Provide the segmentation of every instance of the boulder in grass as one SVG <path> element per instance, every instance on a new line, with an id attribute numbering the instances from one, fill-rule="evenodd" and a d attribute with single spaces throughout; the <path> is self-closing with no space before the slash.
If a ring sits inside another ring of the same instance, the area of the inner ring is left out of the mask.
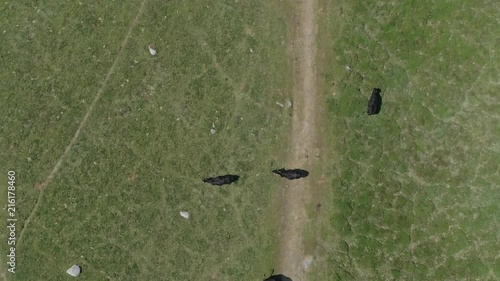
<path id="1" fill-rule="evenodd" d="M 74 264 L 71 268 L 70 267 L 67 271 L 68 274 L 74 277 L 75 277 L 79 276 L 82 271 L 81 267 L 80 266 L 75 264 L 75 266 Z"/>

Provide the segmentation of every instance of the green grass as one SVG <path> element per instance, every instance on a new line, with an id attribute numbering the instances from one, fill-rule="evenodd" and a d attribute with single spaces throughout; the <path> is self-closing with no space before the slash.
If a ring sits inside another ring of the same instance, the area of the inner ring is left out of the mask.
<path id="1" fill-rule="evenodd" d="M 17 273 L 8 280 L 69 280 L 66 269 L 76 262 L 85 269 L 79 280 L 259 280 L 277 264 L 278 179 L 268 172 L 285 159 L 291 113 L 275 105 L 289 97 L 293 73 L 285 47 L 290 32 L 291 4 L 268 1 L 170 2 L 150 0 L 146 6 L 86 127 L 50 185 L 18 248 Z M 318 1 L 318 76 L 328 114 L 323 127 L 325 145 L 314 173 L 314 179 L 326 179 L 328 186 L 313 191 L 314 202 L 308 208 L 312 223 L 306 227 L 306 254 L 315 255 L 310 280 L 500 280 L 499 246 L 498 242 L 500 137 L 499 109 L 498 5 L 491 1 L 367 1 L 356 3 L 337 1 Z M 139 8 L 141 0 L 70 3 L 59 1 L 33 3 L 24 1 L 2 3 L 0 59 L 2 87 L 0 110 L 4 113 L 0 145 L 1 191 L 4 196 L 8 169 L 17 172 L 18 233 L 35 205 L 39 192 L 35 186 L 45 180 L 69 142 L 99 89 Z M 201 184 L 201 177 L 238 172 L 242 177 L 238 184 L 222 188 Z M 381 87 L 384 100 L 381 115 L 367 117 L 365 110 L 372 87 Z M 153 42 L 159 54 L 151 58 L 146 49 Z M 187 209 L 192 217 L 186 221 L 178 213 Z M 218 133 L 209 134 L 213 123 Z"/>
<path id="2" fill-rule="evenodd" d="M 333 211 L 328 224 L 321 224 L 328 219 L 318 217 L 313 227 L 322 234 L 317 238 L 316 251 L 325 258 L 311 275 L 312 280 L 416 280 L 499 280 L 500 276 L 498 233 L 499 201 L 500 125 L 498 116 L 499 58 L 495 51 L 499 43 L 497 18 L 499 7 L 488 1 L 459 1 L 449 2 L 429 1 L 370 1 L 356 4 L 342 1 L 333 4 L 322 2 L 337 18 L 320 18 L 320 32 L 331 34 L 333 39 L 321 42 L 330 64 L 324 68 L 323 78 L 331 131 L 328 136 L 332 150 L 330 207 Z M 368 98 L 373 87 L 381 87 L 384 102 L 379 116 L 367 116 L 365 112 Z"/>
<path id="3" fill-rule="evenodd" d="M 80 280 L 172 280 L 195 279 L 208 280 L 259 279 L 275 265 L 276 246 L 275 209 L 271 204 L 275 198 L 274 188 L 279 180 L 269 172 L 272 162 L 281 163 L 284 158 L 282 149 L 290 121 L 289 114 L 274 103 L 286 100 L 291 81 L 284 43 L 286 39 L 286 5 L 267 2 L 220 1 L 216 3 L 149 1 L 94 111 L 67 159 L 46 190 L 42 201 L 18 248 L 17 274 L 8 276 L 13 280 L 68 280 L 65 270 L 75 263 L 84 266 Z M 18 235 L 40 192 L 34 187 L 47 177 L 72 137 L 118 53 L 119 47 L 140 5 L 140 1 L 93 1 L 85 4 L 48 2 L 32 3 L 22 1 L 2 4 L 1 8 L 7 16 L 2 19 L 4 41 L 1 47 L 2 81 L 8 81 L 2 91 L 0 105 L 6 116 L 2 134 L 8 141 L 2 143 L 2 174 L 9 168 L 18 174 Z M 220 188 L 202 184 L 201 177 L 237 172 L 242 177 L 236 185 Z M 158 55 L 152 58 L 146 49 L 151 42 L 156 45 Z M 191 217 L 187 221 L 178 214 L 182 210 L 190 211 Z M 213 135 L 209 132 L 213 124 L 218 132 Z"/>

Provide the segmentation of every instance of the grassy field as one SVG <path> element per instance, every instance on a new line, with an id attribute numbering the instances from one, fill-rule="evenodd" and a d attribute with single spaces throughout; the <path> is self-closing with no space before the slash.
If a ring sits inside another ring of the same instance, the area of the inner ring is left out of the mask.
<path id="1" fill-rule="evenodd" d="M 348 1 L 322 2 L 323 10 L 320 14 L 320 34 L 330 34 L 320 42 L 323 56 L 330 64 L 322 66 L 322 76 L 329 115 L 330 145 L 333 162 L 330 166 L 332 177 L 328 203 L 322 202 L 332 215 L 329 219 L 318 216 L 311 227 L 322 234 L 310 246 L 322 258 L 310 280 L 500 280 L 499 238 L 500 196 L 500 131 L 499 100 L 500 62 L 497 52 L 500 41 L 498 17 L 500 6 L 490 1 L 362 1 L 356 4 Z M 380 116 L 365 115 L 367 101 L 373 87 L 381 87 L 384 102 Z"/>
<path id="2" fill-rule="evenodd" d="M 271 167 L 281 166 L 286 158 L 292 110 L 275 105 L 289 98 L 293 73 L 286 47 L 290 29 L 291 3 L 274 1 L 192 1 L 176 2 L 127 0 L 123 1 L 49 2 L 3 2 L 0 7 L 6 16 L 1 18 L 0 78 L 3 82 L 0 97 L 0 110 L 4 113 L 0 143 L 1 198 L 5 197 L 8 170 L 16 171 L 18 237 L 39 198 L 39 204 L 17 247 L 16 275 L 6 274 L 9 280 L 70 280 L 65 270 L 75 263 L 84 267 L 79 280 L 259 280 L 277 265 L 278 178 L 269 173 Z M 307 253 L 314 256 L 309 280 L 499 280 L 500 155 L 499 80 L 499 5 L 492 1 L 318 1 L 317 21 L 318 81 L 327 114 L 321 124 L 324 147 L 313 176 L 327 183 L 326 187 L 315 189 L 305 239 Z M 41 197 L 37 186 L 43 184 L 67 147 L 97 94 L 102 94 L 79 136 Z M 202 184 L 201 177 L 235 172 L 242 176 L 238 184 L 220 188 Z M 384 102 L 380 116 L 366 116 L 366 103 L 373 87 L 381 87 Z M 153 58 L 146 49 L 152 43 L 159 53 Z M 192 214 L 188 221 L 178 214 L 184 209 Z M 2 253 L 0 271 L 5 272 L 5 257 Z M 4 254 L 6 242 L 0 246 Z"/>
<path id="3" fill-rule="evenodd" d="M 69 143 L 97 93 L 102 89 L 102 94 L 79 137 L 44 193 L 38 208 L 17 247 L 17 274 L 8 276 L 10 280 L 70 280 L 65 270 L 75 263 L 84 267 L 80 280 L 258 280 L 274 266 L 276 253 L 276 237 L 274 197 L 278 179 L 270 173 L 270 168 L 283 162 L 284 151 L 279 149 L 287 143 L 286 133 L 291 121 L 289 109 L 276 106 L 275 101 L 285 103 L 290 85 L 290 70 L 285 50 L 287 4 L 267 2 L 221 1 L 214 3 L 198 1 L 147 1 L 121 54 L 120 47 L 141 5 L 141 1 L 43 2 L 7 2 L 0 5 L 6 16 L 1 19 L 3 43 L 0 47 L 3 85 L 0 104 L 4 117 L 2 128 L 2 193 L 7 181 L 6 171 L 12 168 L 17 174 L 18 236 L 41 193 L 36 186 L 44 182 Z M 235 172 L 242 177 L 236 185 L 220 188 L 203 184 L 202 177 Z M 153 58 L 146 47 L 154 43 L 159 53 Z M 178 214 L 184 209 L 191 213 L 187 221 Z M 108 72 L 116 59 L 116 68 Z M 213 125 L 217 133 L 210 134 Z M 110 79 L 103 84 L 107 73 Z"/>

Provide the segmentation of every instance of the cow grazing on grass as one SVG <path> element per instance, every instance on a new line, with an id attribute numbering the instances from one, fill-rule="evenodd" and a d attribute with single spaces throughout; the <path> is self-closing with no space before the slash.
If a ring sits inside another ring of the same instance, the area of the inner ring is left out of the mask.
<path id="1" fill-rule="evenodd" d="M 277 275 L 273 275 L 274 271 L 274 269 L 273 269 L 269 277 L 263 280 L 264 281 L 291 281 L 293 280 L 286 276 L 281 274 Z"/>
<path id="2" fill-rule="evenodd" d="M 293 280 L 289 278 L 284 275 L 280 274 L 279 275 L 275 275 L 271 276 L 268 278 L 263 281 L 291 281 Z"/>
<path id="3" fill-rule="evenodd" d="M 381 90 L 378 88 L 374 88 L 371 96 L 368 103 L 368 112 L 367 110 L 368 115 L 372 115 L 377 114 L 380 112 L 382 104 L 382 98 L 380 94 Z"/>
<path id="4" fill-rule="evenodd" d="M 239 178 L 239 176 L 237 175 L 232 175 L 228 174 L 230 175 L 226 175 L 208 178 L 203 179 L 203 182 L 212 184 L 213 185 L 222 186 L 220 185 L 230 184 L 237 181 Z"/>
<path id="5" fill-rule="evenodd" d="M 291 281 L 293 280 L 288 277 L 284 275 L 281 274 L 277 275 L 273 275 L 262 281 Z"/>
<path id="6" fill-rule="evenodd" d="M 289 169 L 281 168 L 283 169 L 278 169 L 271 171 L 274 173 L 291 180 L 306 177 L 309 175 L 309 172 L 305 170 L 299 169 Z"/>

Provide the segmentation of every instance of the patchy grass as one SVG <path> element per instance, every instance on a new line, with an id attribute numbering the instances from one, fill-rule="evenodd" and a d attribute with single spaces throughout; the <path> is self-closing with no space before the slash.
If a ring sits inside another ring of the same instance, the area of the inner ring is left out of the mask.
<path id="1" fill-rule="evenodd" d="M 166 2 L 150 0 L 146 6 L 88 123 L 46 192 L 17 250 L 17 273 L 10 280 L 67 280 L 65 270 L 74 263 L 84 266 L 81 280 L 156 280 L 161 279 L 258 280 L 274 266 L 277 252 L 275 188 L 280 180 L 269 173 L 271 165 L 282 161 L 291 114 L 274 103 L 287 99 L 292 71 L 285 54 L 287 5 L 272 1 Z M 499 60 L 496 53 L 499 7 L 491 1 L 419 2 L 370 1 L 356 4 L 339 1 L 319 1 L 318 18 L 319 73 L 329 118 L 324 124 L 327 147 L 313 176 L 319 182 L 330 181 L 331 192 L 313 191 L 315 201 L 307 209 L 313 221 L 306 231 L 306 254 L 314 254 L 311 280 L 495 280 L 500 278 L 498 235 L 500 163 L 498 100 Z M 17 172 L 18 235 L 41 192 L 34 187 L 44 181 L 65 149 L 99 89 L 142 2 L 129 0 L 79 3 L 41 3 L 5 2 L 0 7 L 7 16 L 2 17 L 1 76 L 3 83 L 0 106 L 5 115 L 2 124 L 1 165 L 3 176 L 9 168 Z M 221 188 L 201 184 L 201 177 L 236 172 L 242 176 L 238 184 Z M 381 115 L 366 116 L 366 102 L 373 87 L 381 87 L 384 100 Z M 151 58 L 146 48 L 155 43 L 159 55 Z M 184 209 L 192 215 L 187 221 L 178 214 Z M 7 178 L 0 179 L 3 193 Z M 217 132 L 211 135 L 212 124 Z"/>
<path id="2" fill-rule="evenodd" d="M 330 203 L 333 211 L 327 225 L 325 217 L 316 218 L 315 229 L 322 234 L 316 239 L 316 249 L 321 261 L 311 275 L 312 280 L 499 280 L 500 272 L 498 235 L 500 164 L 499 129 L 499 59 L 496 51 L 499 41 L 498 6 L 489 1 L 459 1 L 449 2 L 429 1 L 364 1 L 357 4 L 340 1 L 329 3 L 323 2 L 327 15 L 334 18 L 320 17 L 320 32 L 331 34 L 334 39 L 321 42 L 323 53 L 330 63 L 322 73 L 330 118 L 331 144 L 333 155 Z M 365 112 L 369 96 L 373 87 L 382 88 L 384 102 L 379 116 L 367 116 Z"/>
<path id="3" fill-rule="evenodd" d="M 63 165 L 45 191 L 40 205 L 18 246 L 17 274 L 10 276 L 12 280 L 67 280 L 66 269 L 75 263 L 83 266 L 82 280 L 175 280 L 192 279 L 209 280 L 258 279 L 269 272 L 275 261 L 276 237 L 273 188 L 279 180 L 270 173 L 271 163 L 281 163 L 284 137 L 291 119 L 286 109 L 276 106 L 275 101 L 285 102 L 291 84 L 284 43 L 286 34 L 284 5 L 267 1 L 256 2 L 220 1 L 216 3 L 148 1 L 140 18 L 95 109 Z M 6 118 L 2 125 L 8 142 L 1 142 L 3 156 L 2 171 L 15 170 L 18 176 L 18 235 L 40 192 L 34 187 L 45 180 L 71 139 L 117 55 L 121 43 L 140 6 L 140 1 L 94 1 L 83 3 L 4 3 L 2 8 L 7 16 L 2 19 L 4 41 L 1 47 L 2 81 L 6 81 L 0 104 Z M 202 184 L 201 177 L 237 172 L 242 177 L 237 184 L 220 188 Z M 152 58 L 147 51 L 147 45 L 154 43 L 159 54 Z M 187 221 L 178 214 L 184 209 L 191 213 Z M 217 132 L 213 135 L 209 132 L 213 125 Z"/>

